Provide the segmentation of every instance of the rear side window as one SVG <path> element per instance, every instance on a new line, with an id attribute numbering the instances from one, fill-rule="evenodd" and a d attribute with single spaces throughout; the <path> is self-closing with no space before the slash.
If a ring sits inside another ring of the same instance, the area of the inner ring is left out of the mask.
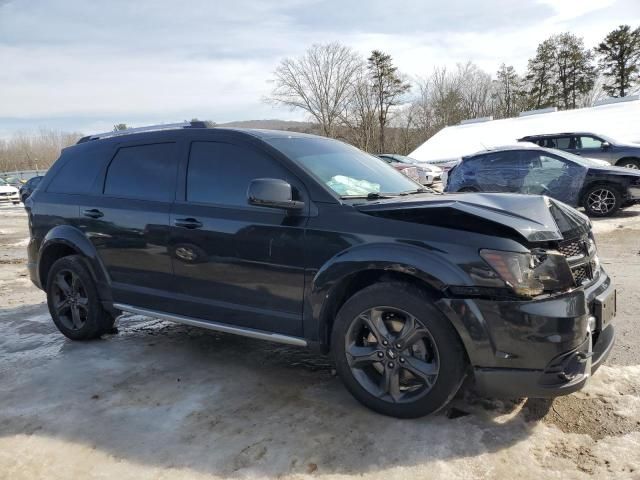
<path id="1" fill-rule="evenodd" d="M 81 194 L 85 194 L 89 193 L 96 178 L 108 160 L 108 150 L 97 148 L 94 146 L 82 146 L 72 147 L 64 151 L 59 161 L 67 160 L 48 186 L 47 191 L 54 193 Z"/>
<path id="2" fill-rule="evenodd" d="M 248 206 L 247 191 L 251 180 L 258 178 L 273 178 L 291 181 L 289 173 L 271 158 L 257 151 L 247 147 L 232 144 L 217 142 L 193 142 L 191 145 L 187 176 L 187 201 L 193 202 L 235 206 Z"/>
<path id="3" fill-rule="evenodd" d="M 558 137 L 556 140 L 556 148 L 560 149 L 564 149 L 575 148 L 575 140 L 573 145 L 571 145 L 571 143 L 572 137 Z"/>
<path id="4" fill-rule="evenodd" d="M 176 143 L 159 143 L 153 144 L 119 148 L 108 168 L 104 188 L 104 194 L 117 197 L 134 198 L 156 201 L 170 201 L 174 200 L 177 171 Z"/>

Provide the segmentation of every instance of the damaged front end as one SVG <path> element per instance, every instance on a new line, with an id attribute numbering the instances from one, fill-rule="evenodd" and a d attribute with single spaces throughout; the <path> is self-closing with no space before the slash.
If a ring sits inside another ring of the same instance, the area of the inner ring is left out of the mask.
<path id="1" fill-rule="evenodd" d="M 477 387 L 483 394 L 506 397 L 518 396 L 547 397 L 570 393 L 580 388 L 608 356 L 614 341 L 614 329 L 611 321 L 616 311 L 616 292 L 610 279 L 600 265 L 589 219 L 565 204 L 545 197 L 503 194 L 453 194 L 421 199 L 386 200 L 361 206 L 361 210 L 373 215 L 512 239 L 522 248 L 511 251 L 479 247 L 478 260 L 470 273 L 471 285 L 450 285 L 438 305 L 455 326 L 467 348 L 474 370 Z M 486 288 L 491 284 L 498 288 Z"/>

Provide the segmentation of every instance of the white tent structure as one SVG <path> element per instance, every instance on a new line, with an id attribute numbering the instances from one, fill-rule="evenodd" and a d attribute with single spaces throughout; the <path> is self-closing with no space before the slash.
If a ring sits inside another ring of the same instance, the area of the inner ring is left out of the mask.
<path id="1" fill-rule="evenodd" d="M 640 143 L 640 99 L 636 96 L 612 100 L 599 106 L 565 111 L 557 111 L 551 109 L 521 113 L 519 117 L 491 121 L 491 117 L 463 122 L 459 125 L 444 128 L 408 155 L 420 161 L 444 161 L 454 159 L 493 147 L 516 144 L 518 139 L 528 135 L 570 132 L 589 132 L 608 136 L 618 141 Z"/>

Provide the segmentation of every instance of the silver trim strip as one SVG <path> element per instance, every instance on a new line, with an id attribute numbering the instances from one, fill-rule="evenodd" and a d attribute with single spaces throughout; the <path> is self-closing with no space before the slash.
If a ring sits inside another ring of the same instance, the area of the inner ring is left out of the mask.
<path id="1" fill-rule="evenodd" d="M 297 346 L 307 346 L 306 340 L 300 338 L 248 328 L 233 326 L 216 322 L 197 319 L 179 315 L 145 309 L 124 304 L 113 304 L 116 309 L 135 314 L 158 318 L 169 321 L 226 333 L 234 334 L 257 339 Z"/>
<path id="2" fill-rule="evenodd" d="M 184 128 L 190 126 L 191 122 L 179 122 L 181 123 L 162 124 L 133 128 L 128 128 L 124 130 L 119 130 L 95 134 L 89 136 L 90 140 L 108 138 L 144 132 L 158 131 L 170 129 Z"/>

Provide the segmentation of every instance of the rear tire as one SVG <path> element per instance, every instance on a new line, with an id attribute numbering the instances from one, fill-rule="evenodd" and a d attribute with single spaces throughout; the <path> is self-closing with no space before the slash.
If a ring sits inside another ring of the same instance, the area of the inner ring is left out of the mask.
<path id="1" fill-rule="evenodd" d="M 606 217 L 611 216 L 618 211 L 622 203 L 622 197 L 618 189 L 610 185 L 594 185 L 585 192 L 583 199 L 583 205 L 587 214 L 594 217 Z"/>
<path id="2" fill-rule="evenodd" d="M 382 282 L 363 289 L 348 299 L 337 314 L 332 334 L 332 351 L 338 372 L 346 387 L 358 401 L 375 411 L 385 415 L 401 418 L 415 418 L 436 412 L 447 404 L 459 389 L 465 376 L 467 363 L 464 348 L 454 328 L 434 305 L 432 299 L 423 291 L 409 284 L 397 282 Z"/>
<path id="3" fill-rule="evenodd" d="M 97 338 L 103 334 L 112 331 L 115 318 L 105 310 L 100 301 L 95 284 L 84 259 L 78 255 L 72 255 L 58 259 L 52 266 L 48 274 L 46 288 L 48 308 L 56 327 L 67 337 L 73 340 L 85 340 Z"/>

